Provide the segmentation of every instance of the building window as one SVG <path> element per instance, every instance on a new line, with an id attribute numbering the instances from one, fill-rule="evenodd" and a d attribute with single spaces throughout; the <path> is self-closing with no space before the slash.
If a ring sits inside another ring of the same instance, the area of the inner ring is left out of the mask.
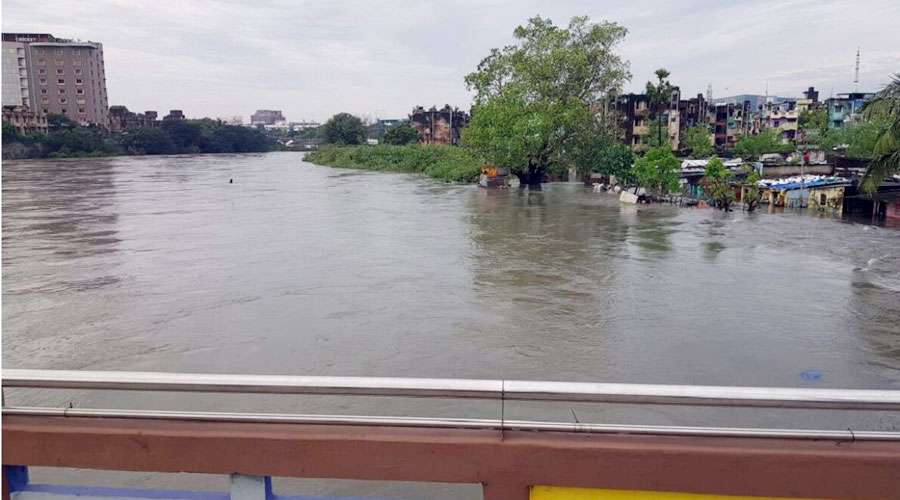
<path id="1" fill-rule="evenodd" d="M 83 84 L 83 80 L 81 79 L 76 79 L 75 81 L 76 85 L 81 85 Z"/>
<path id="2" fill-rule="evenodd" d="M 47 114 L 48 113 L 48 109 L 44 108 L 43 111 L 44 114 Z"/>
<path id="3" fill-rule="evenodd" d="M 78 108 L 78 112 L 82 114 L 86 113 L 85 112 L 85 108 Z"/>
<path id="4" fill-rule="evenodd" d="M 57 80 L 58 85 L 65 85 L 65 80 L 63 79 L 58 79 L 58 82 Z"/>
<path id="5" fill-rule="evenodd" d="M 60 98 L 59 101 L 60 104 L 67 104 L 67 99 L 63 97 L 64 98 Z M 65 112 L 64 110 L 63 112 Z"/>
<path id="6" fill-rule="evenodd" d="M 46 73 L 47 73 L 45 68 L 42 68 L 38 70 L 39 75 L 46 75 Z"/>
<path id="7" fill-rule="evenodd" d="M 59 75 L 63 75 L 64 73 L 64 69 L 60 68 L 59 67 L 56 71 L 56 74 Z"/>
<path id="8" fill-rule="evenodd" d="M 41 102 L 45 104 L 49 104 L 50 101 L 49 98 L 50 97 L 44 96 L 41 98 Z"/>
<path id="9" fill-rule="evenodd" d="M 76 103 L 81 105 L 85 105 L 86 104 L 86 100 L 84 99 L 76 99 Z"/>
<path id="10" fill-rule="evenodd" d="M 63 95 L 67 94 L 66 93 L 66 89 L 64 88 L 59 88 L 58 90 L 58 94 Z"/>
<path id="11" fill-rule="evenodd" d="M 64 63 L 64 61 L 62 60 L 55 60 L 55 65 L 60 66 L 62 66 Z"/>
<path id="12" fill-rule="evenodd" d="M 41 78 L 40 77 L 39 82 L 42 85 L 46 85 L 47 83 L 47 79 L 45 78 Z"/>
<path id="13" fill-rule="evenodd" d="M 77 75 L 81 75 L 82 73 L 82 69 L 78 68 L 74 69 L 74 74 Z"/>
<path id="14" fill-rule="evenodd" d="M 84 89 L 80 88 L 79 88 L 77 89 L 76 90 L 76 94 L 80 95 L 84 95 Z"/>
<path id="15" fill-rule="evenodd" d="M 42 88 L 41 90 L 40 88 L 40 93 L 43 94 L 47 94 L 48 92 L 48 90 L 44 88 Z"/>
<path id="16" fill-rule="evenodd" d="M 82 66 L 82 62 L 80 59 L 76 59 L 72 61 L 72 65 L 75 66 Z"/>
<path id="17" fill-rule="evenodd" d="M 46 60 L 42 58 L 39 58 L 37 62 L 38 62 L 38 65 L 42 65 L 40 66 L 46 65 Z"/>

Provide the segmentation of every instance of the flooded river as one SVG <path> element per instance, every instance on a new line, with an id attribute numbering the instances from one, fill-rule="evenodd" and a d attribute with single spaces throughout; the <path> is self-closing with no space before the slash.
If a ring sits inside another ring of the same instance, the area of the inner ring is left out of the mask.
<path id="1" fill-rule="evenodd" d="M 418 176 L 336 169 L 306 164 L 297 153 L 272 153 L 263 155 L 159 157 L 3 162 L 3 357 L 4 367 L 281 374 L 412 376 L 663 383 L 900 389 L 900 230 L 793 212 L 744 214 L 661 206 L 622 206 L 614 197 L 571 184 L 550 184 L 542 191 L 488 191 L 467 185 L 447 185 Z M 452 414 L 461 406 L 445 406 L 436 410 Z M 113 397 L 91 397 L 108 405 Z M 665 423 L 679 418 L 655 415 Z"/>

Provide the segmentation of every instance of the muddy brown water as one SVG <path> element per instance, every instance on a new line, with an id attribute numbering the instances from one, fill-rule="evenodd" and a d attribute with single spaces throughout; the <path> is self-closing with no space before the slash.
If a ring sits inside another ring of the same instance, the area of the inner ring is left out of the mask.
<path id="1" fill-rule="evenodd" d="M 3 162 L 3 367 L 231 373 L 443 377 L 805 387 L 900 389 L 900 230 L 854 221 L 794 212 L 744 214 L 661 206 L 622 206 L 614 197 L 571 184 L 549 184 L 541 191 L 488 191 L 469 185 L 448 185 L 415 175 L 344 170 L 310 165 L 294 152 L 256 155 L 186 156 Z M 497 412 L 495 404 L 367 399 L 238 397 L 11 391 L 8 397 L 18 403 L 137 407 L 348 412 L 488 416 Z M 631 408 L 578 408 L 578 414 L 601 421 L 897 428 L 897 415 L 815 414 Z M 523 405 L 517 417 L 571 419 L 577 409 L 569 405 L 534 408 Z"/>

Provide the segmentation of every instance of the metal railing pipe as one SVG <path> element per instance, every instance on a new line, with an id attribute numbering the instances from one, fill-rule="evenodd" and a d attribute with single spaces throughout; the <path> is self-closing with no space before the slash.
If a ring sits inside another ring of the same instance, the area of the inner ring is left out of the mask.
<path id="1" fill-rule="evenodd" d="M 151 372 L 38 370 L 7 369 L 2 372 L 4 388 L 100 389 L 105 390 L 330 395 L 382 396 L 437 398 L 470 398 L 487 400 L 544 401 L 670 405 L 836 409 L 847 410 L 900 410 L 900 390 L 823 389 L 603 383 L 521 381 L 511 380 L 414 378 L 249 375 L 161 373 Z"/>

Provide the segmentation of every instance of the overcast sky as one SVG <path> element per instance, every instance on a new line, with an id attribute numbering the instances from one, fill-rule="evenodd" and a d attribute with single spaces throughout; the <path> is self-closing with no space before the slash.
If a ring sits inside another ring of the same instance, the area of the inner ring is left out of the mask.
<path id="1" fill-rule="evenodd" d="M 345 110 L 365 117 L 404 117 L 414 105 L 453 105 L 468 108 L 471 100 L 462 80 L 491 49 L 511 42 L 513 27 L 538 14 L 565 25 L 576 14 L 618 22 L 630 30 L 619 51 L 630 62 L 633 78 L 625 89 L 639 91 L 658 66 L 668 68 L 684 96 L 704 92 L 711 83 L 714 96 L 765 92 L 767 82 L 770 94 L 796 96 L 811 84 L 819 88 L 823 96 L 852 90 L 856 46 L 861 47 L 860 90 L 875 90 L 887 82 L 892 72 L 900 72 L 900 4 L 897 0 L 839 1 L 817 0 L 738 1 L 698 0 L 664 1 L 560 1 L 548 2 L 484 0 L 460 1 L 330 1 L 92 0 L 88 2 L 55 0 L 3 0 L 2 31 L 41 32 L 103 43 L 110 104 L 123 104 L 134 110 L 182 108 L 189 117 L 241 115 L 245 121 L 256 108 L 282 109 L 289 120 L 322 119 Z"/>

